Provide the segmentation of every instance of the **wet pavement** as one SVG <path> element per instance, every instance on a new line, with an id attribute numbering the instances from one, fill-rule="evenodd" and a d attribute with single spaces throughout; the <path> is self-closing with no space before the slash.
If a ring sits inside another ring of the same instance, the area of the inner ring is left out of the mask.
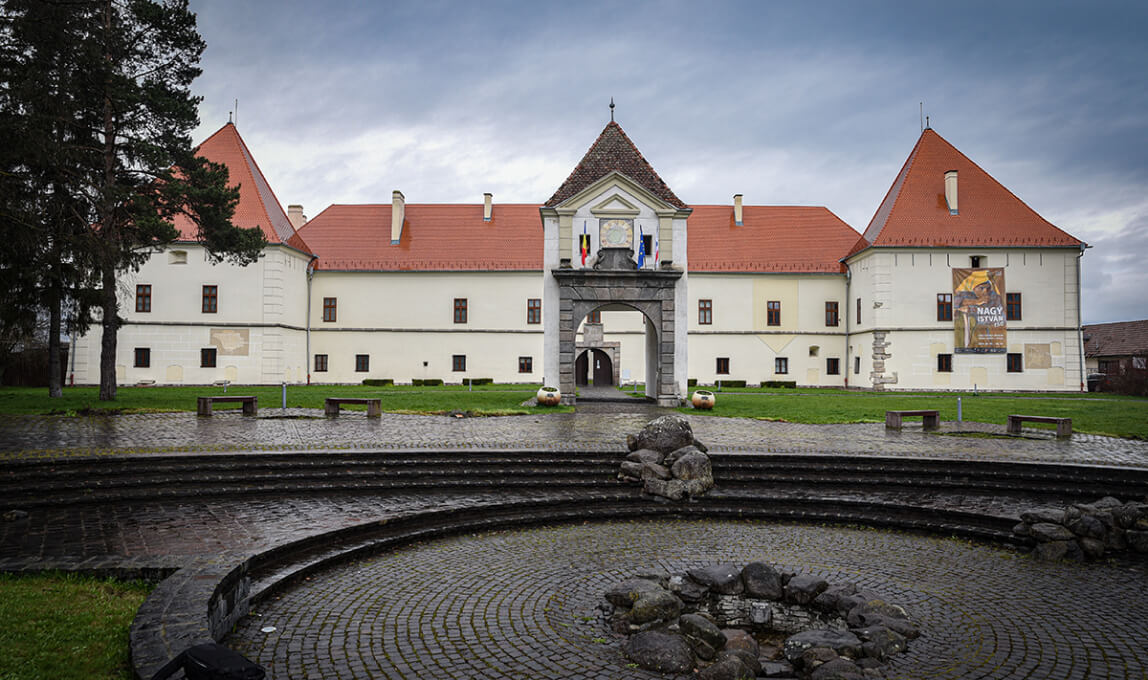
<path id="1" fill-rule="evenodd" d="M 1011 551 L 946 539 L 929 539 L 882 531 L 755 522 L 675 521 L 632 521 L 550 527 L 444 539 L 340 566 L 263 604 L 224 641 L 267 668 L 270 679 L 315 678 L 667 678 L 631 667 L 598 614 L 607 589 L 649 568 L 679 573 L 693 567 L 764 560 L 792 572 L 818 575 L 834 583 L 853 582 L 905 607 L 923 631 L 887 668 L 889 679 L 1144 678 L 1148 669 L 1142 641 L 1148 614 L 1148 583 L 1142 570 L 1104 564 L 1050 564 L 1024 558 Z"/>
<path id="2" fill-rule="evenodd" d="M 262 606 L 260 615 L 243 621 L 231 641 L 270 668 L 272 678 L 419 677 L 573 678 L 652 677 L 626 667 L 614 640 L 585 622 L 605 586 L 635 569 L 760 559 L 869 586 L 906 604 L 925 624 L 927 636 L 893 667 L 897 678 L 1144 678 L 1143 640 L 1148 633 L 1148 580 L 1135 564 L 1042 564 L 1007 550 L 890 532 L 764 523 L 701 521 L 576 525 L 444 539 L 332 569 Z M 226 411 L 207 419 L 184 413 L 90 417 L 0 416 L 0 461 L 28 458 L 122 457 L 174 452 L 223 452 L 364 449 L 508 449 L 623 451 L 625 436 L 664 411 L 646 404 L 582 404 L 576 413 L 494 418 L 461 418 L 386 414 L 375 420 L 353 412 L 328 420 L 318 410 L 265 410 L 255 419 Z M 207 500 L 153 501 L 48 508 L 20 521 L 0 523 L 0 569 L 89 569 L 107 565 L 172 568 L 198 556 L 256 553 L 300 538 L 423 508 L 478 506 L 531 492 L 429 492 L 315 495 Z M 945 423 L 941 434 L 924 433 L 918 425 L 892 433 L 881 424 L 809 425 L 689 415 L 697 437 L 716 452 L 768 452 L 1062 463 L 1148 468 L 1148 442 L 1078 434 L 1064 442 L 1036 430 L 1021 438 L 959 436 L 970 431 L 1003 436 L 1001 426 Z M 946 499 L 986 513 L 1014 511 L 1007 499 L 970 495 Z M 266 636 L 258 629 L 273 620 L 280 633 Z"/>
<path id="3" fill-rule="evenodd" d="M 454 448 L 459 449 L 623 450 L 625 433 L 635 432 L 656 415 L 675 412 L 646 404 L 597 403 L 580 406 L 578 412 L 508 417 L 465 418 L 388 414 L 369 419 L 361 413 L 348 413 L 330 420 L 314 409 L 263 409 L 258 417 L 245 417 L 233 409 L 205 419 L 189 413 L 78 417 L 42 416 L 0 416 L 0 458 L 43 457 L 184 451 L 203 451 Z M 1046 430 L 1027 430 L 1025 438 L 1005 437 L 1003 426 L 977 423 L 944 423 L 940 433 L 924 433 L 918 425 L 908 425 L 904 431 L 888 431 L 881 423 L 817 425 L 688 415 L 697 437 L 716 452 L 820 453 L 943 458 L 994 461 L 1034 461 L 1139 467 L 1148 467 L 1148 442 L 1076 433 L 1070 440 L 1058 441 Z M 974 433 L 991 434 L 999 437 L 963 436 Z"/>

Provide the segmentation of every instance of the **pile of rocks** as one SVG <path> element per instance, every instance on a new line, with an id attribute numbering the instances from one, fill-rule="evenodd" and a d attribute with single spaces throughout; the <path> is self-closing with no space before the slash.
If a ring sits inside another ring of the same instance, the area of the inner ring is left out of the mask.
<path id="1" fill-rule="evenodd" d="M 1014 527 L 1014 533 L 1035 539 L 1037 544 L 1032 554 L 1039 559 L 1050 560 L 1069 559 L 1073 560 L 1096 559 L 1110 553 L 1130 551 L 1148 555 L 1148 501 L 1124 503 L 1114 497 L 1106 497 L 1090 504 L 1075 504 L 1066 508 L 1048 507 L 1035 508 L 1022 513 L 1021 522 Z"/>
<path id="2" fill-rule="evenodd" d="M 706 447 L 694 438 L 690 424 L 685 418 L 677 415 L 666 415 L 653 420 L 638 433 L 627 436 L 627 446 L 631 452 L 622 463 L 618 477 L 621 481 L 641 484 L 645 493 L 678 501 L 703 495 L 714 486 L 711 461 L 706 454 Z"/>
<path id="3" fill-rule="evenodd" d="M 642 669 L 675 674 L 695 672 L 700 680 L 733 680 L 761 677 L 821 680 L 855 680 L 884 677 L 880 668 L 889 656 L 905 650 L 909 640 L 919 636 L 919 629 L 903 609 L 849 583 L 834 586 L 820 577 L 787 573 L 759 561 L 740 569 L 730 564 L 688 570 L 687 574 L 645 573 L 619 584 L 606 593 L 607 604 L 602 606 L 613 633 L 628 635 L 622 647 L 627 657 Z M 760 645 L 753 634 L 788 634 L 779 648 L 771 648 Z"/>

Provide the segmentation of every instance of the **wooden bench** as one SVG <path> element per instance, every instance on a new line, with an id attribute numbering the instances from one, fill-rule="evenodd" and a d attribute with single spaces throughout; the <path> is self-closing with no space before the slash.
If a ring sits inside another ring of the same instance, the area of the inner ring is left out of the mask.
<path id="1" fill-rule="evenodd" d="M 242 411 L 243 415 L 256 415 L 258 411 L 258 404 L 256 396 L 203 396 L 197 397 L 197 412 L 199 416 L 212 416 L 213 412 L 213 403 L 217 403 L 238 402 L 242 404 Z"/>
<path id="2" fill-rule="evenodd" d="M 891 429 L 902 430 L 902 420 L 907 417 L 922 417 L 923 430 L 934 430 L 939 429 L 939 410 L 904 410 L 902 411 L 887 411 L 885 424 L 887 429 Z"/>
<path id="3" fill-rule="evenodd" d="M 338 417 L 341 404 L 358 404 L 367 406 L 367 417 L 381 417 L 381 398 L 325 398 L 325 415 L 331 417 Z"/>
<path id="4" fill-rule="evenodd" d="M 1051 424 L 1056 425 L 1056 437 L 1059 439 L 1071 437 L 1072 431 L 1072 418 L 1023 415 L 1009 415 L 1007 421 L 1007 432 L 1010 434 L 1022 434 L 1022 422 L 1031 422 Z"/>

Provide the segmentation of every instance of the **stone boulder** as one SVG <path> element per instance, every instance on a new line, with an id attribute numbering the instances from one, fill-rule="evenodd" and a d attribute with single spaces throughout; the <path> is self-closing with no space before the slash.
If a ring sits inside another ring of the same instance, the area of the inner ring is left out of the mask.
<path id="1" fill-rule="evenodd" d="M 810 680 L 866 680 L 867 677 L 859 666 L 851 660 L 843 658 L 837 658 L 819 666 L 810 675 Z"/>
<path id="2" fill-rule="evenodd" d="M 639 625 L 656 621 L 669 621 L 678 617 L 682 609 L 682 602 L 670 592 L 660 588 L 644 592 L 633 604 L 628 615 L 630 622 Z"/>
<path id="3" fill-rule="evenodd" d="M 665 454 L 672 452 L 683 447 L 693 445 L 704 452 L 705 448 L 695 439 L 689 421 L 679 415 L 665 415 L 650 421 L 638 434 L 627 436 L 627 444 L 630 451 L 635 451 L 641 449 L 649 449 Z"/>
<path id="4" fill-rule="evenodd" d="M 726 629 L 722 631 L 725 641 L 725 649 L 729 651 L 738 651 L 747 653 L 755 657 L 759 655 L 760 649 L 756 640 L 751 634 L 744 630 L 740 629 Z"/>
<path id="5" fill-rule="evenodd" d="M 726 637 L 714 623 L 703 617 L 695 614 L 687 614 L 680 617 L 679 622 L 679 629 L 698 657 L 707 660 L 713 659 L 726 643 Z"/>
<path id="6" fill-rule="evenodd" d="M 776 601 L 782 600 L 784 592 L 781 574 L 772 566 L 762 562 L 753 562 L 746 565 L 740 575 L 745 588 L 745 593 L 752 597 Z"/>
<path id="7" fill-rule="evenodd" d="M 645 631 L 632 636 L 623 644 L 623 654 L 643 669 L 664 673 L 682 674 L 692 672 L 695 662 L 689 645 L 683 636 L 657 631 Z"/>
<path id="8" fill-rule="evenodd" d="M 872 626 L 852 631 L 862 640 L 862 653 L 867 657 L 883 660 L 893 654 L 903 652 L 907 647 L 907 639 L 902 635 L 884 626 Z"/>
<path id="9" fill-rule="evenodd" d="M 828 588 L 828 581 L 815 576 L 805 575 L 799 575 L 792 578 L 787 582 L 784 588 L 785 600 L 792 603 L 802 605 L 810 604 L 819 595 Z"/>
<path id="10" fill-rule="evenodd" d="M 687 573 L 691 579 L 713 591 L 720 594 L 735 595 L 742 593 L 744 588 L 738 568 L 732 565 L 714 565 L 707 567 L 690 569 Z"/>
<path id="11" fill-rule="evenodd" d="M 756 679 L 756 673 L 743 662 L 738 656 L 727 656 L 702 670 L 697 675 L 698 680 L 752 680 Z"/>
<path id="12" fill-rule="evenodd" d="M 829 630 L 807 630 L 789 637 L 785 640 L 783 651 L 785 658 L 792 663 L 802 658 L 802 654 L 808 649 L 816 647 L 824 647 L 830 649 L 839 656 L 857 657 L 861 655 L 862 649 L 862 642 L 857 636 L 850 632 L 841 632 Z"/>

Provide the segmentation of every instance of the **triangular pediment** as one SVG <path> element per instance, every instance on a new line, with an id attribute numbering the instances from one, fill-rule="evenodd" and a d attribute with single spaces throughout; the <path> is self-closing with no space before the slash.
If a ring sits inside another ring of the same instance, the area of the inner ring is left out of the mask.
<path id="1" fill-rule="evenodd" d="M 618 194 L 612 194 L 607 198 L 591 208 L 591 213 L 597 216 L 633 217 L 638 215 L 640 211 L 638 207 Z"/>

